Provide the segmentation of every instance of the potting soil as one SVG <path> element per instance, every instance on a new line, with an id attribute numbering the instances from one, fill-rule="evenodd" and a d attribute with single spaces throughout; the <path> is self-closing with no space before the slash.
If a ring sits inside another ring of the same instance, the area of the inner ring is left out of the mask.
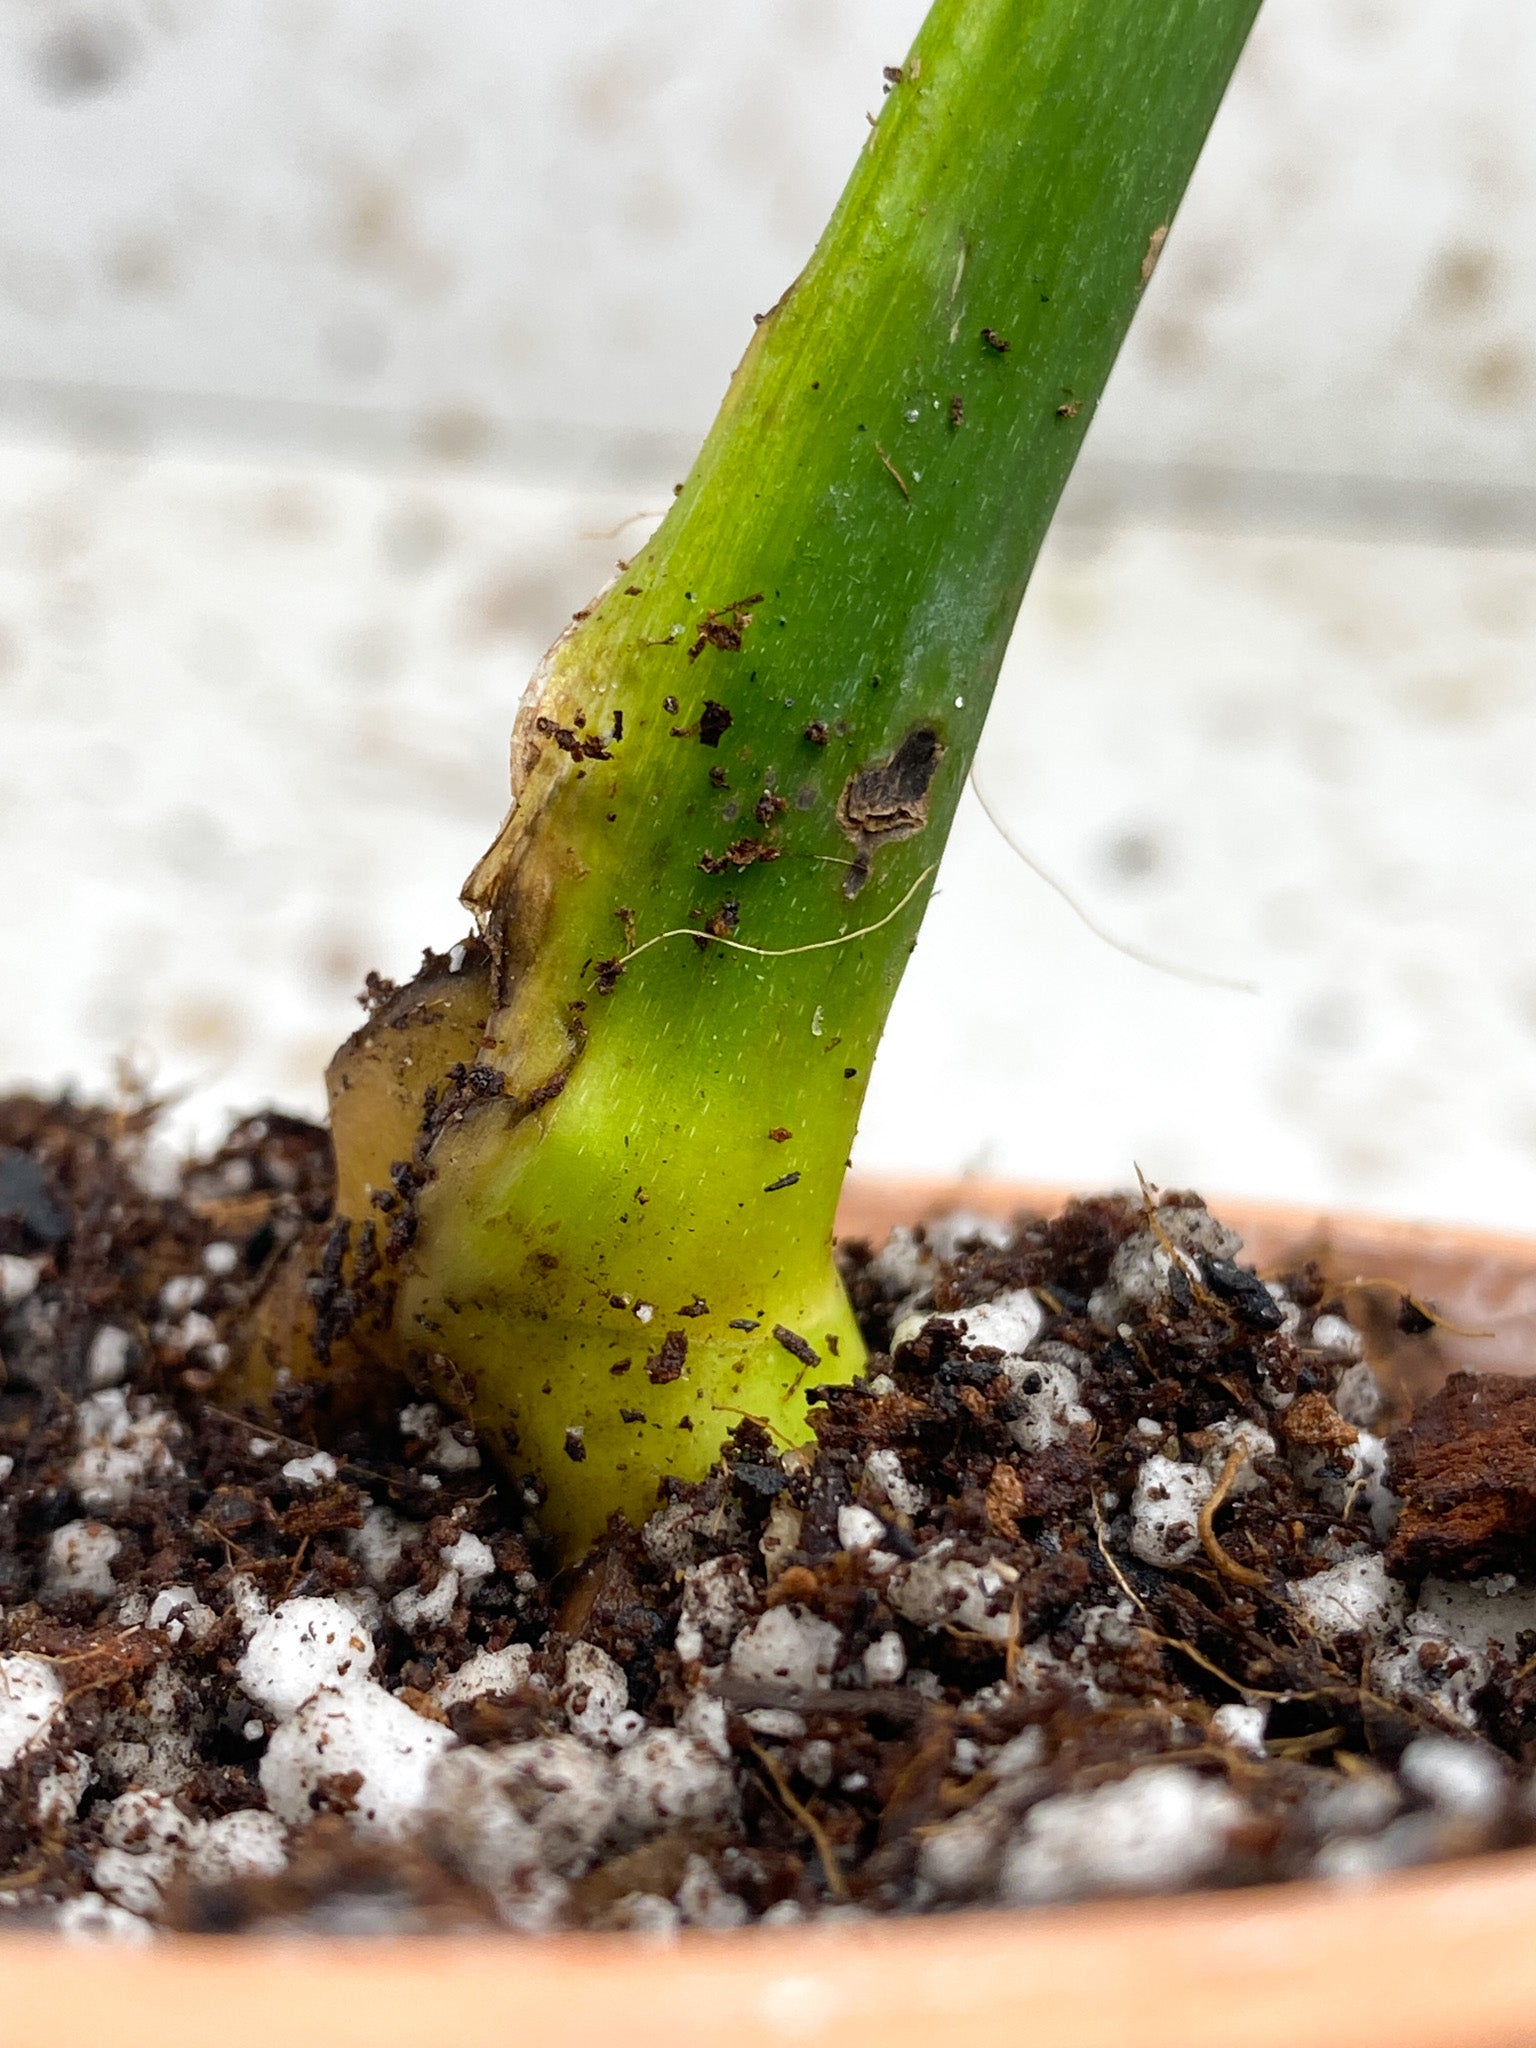
<path id="1" fill-rule="evenodd" d="M 578 1570 L 553 1574 L 526 1490 L 495 1473 L 466 1427 L 406 1390 L 373 1420 L 336 1431 L 302 1385 L 255 1422 L 220 1399 L 220 1378 L 285 1248 L 328 1218 L 332 1170 L 324 1132 L 276 1114 L 250 1120 L 213 1156 L 151 1181 L 144 1166 L 153 1113 L 11 1098 L 0 1120 L 0 1925 L 141 1941 L 162 1930 L 396 1934 L 482 1927 L 677 1929 L 958 1910 L 1321 1876 L 1338 1882 L 1536 1839 L 1536 1381 L 1458 1374 L 1409 1413 L 1401 1377 L 1367 1361 L 1360 1303 L 1315 1263 L 1259 1277 L 1196 1195 L 1137 1189 L 1009 1223 L 955 1216 L 840 1253 L 872 1354 L 863 1380 L 807 1394 L 808 1444 L 787 1445 L 747 1418 L 706 1481 L 671 1487 L 642 1530 L 617 1527 Z M 1374 1318 L 1423 1352 L 1417 1383 L 1433 1386 L 1434 1310 L 1378 1291 Z"/>

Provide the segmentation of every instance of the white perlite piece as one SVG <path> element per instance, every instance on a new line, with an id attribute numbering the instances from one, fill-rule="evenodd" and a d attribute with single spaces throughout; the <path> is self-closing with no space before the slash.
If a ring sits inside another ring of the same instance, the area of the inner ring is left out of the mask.
<path id="1" fill-rule="evenodd" d="M 676 1938 L 682 1923 L 680 1911 L 674 1902 L 657 1894 L 637 1891 L 623 1894 L 608 1910 L 603 1923 L 610 1930 L 624 1932 L 651 1942 L 665 1944 Z"/>
<path id="2" fill-rule="evenodd" d="M 1326 1314 L 1318 1316 L 1311 1331 L 1310 1346 L 1335 1356 L 1357 1361 L 1363 1357 L 1363 1340 L 1359 1332 L 1343 1316 Z"/>
<path id="3" fill-rule="evenodd" d="M 197 1306 L 206 1296 L 206 1280 L 200 1275 L 184 1274 L 174 1276 L 165 1282 L 159 1293 L 159 1306 L 166 1317 L 179 1317 Z"/>
<path id="4" fill-rule="evenodd" d="M 480 1650 L 455 1672 L 435 1683 L 430 1694 L 435 1704 L 444 1709 L 478 1698 L 518 1692 L 532 1680 L 532 1651 L 526 1644 L 513 1644 L 499 1651 Z"/>
<path id="5" fill-rule="evenodd" d="M 352 1613 L 333 1599 L 313 1597 L 286 1601 L 258 1624 L 239 1663 L 238 1676 L 247 1696 L 284 1721 L 323 1687 L 335 1689 L 368 1683 L 376 1651 L 371 1636 Z"/>
<path id="6" fill-rule="evenodd" d="M 1294 1338 L 1300 1326 L 1301 1310 L 1286 1292 L 1283 1286 L 1275 1281 L 1268 1281 L 1264 1283 L 1267 1293 L 1281 1311 L 1280 1334 L 1285 1338 Z"/>
<path id="7" fill-rule="evenodd" d="M 937 1263 L 931 1250 L 909 1226 L 897 1225 L 891 1232 L 885 1244 L 865 1269 L 866 1276 L 875 1282 L 886 1300 L 912 1297 L 931 1283 Z"/>
<path id="8" fill-rule="evenodd" d="M 467 1531 L 438 1551 L 442 1570 L 430 1591 L 419 1584 L 405 1589 L 390 1602 L 390 1613 L 409 1632 L 440 1630 L 450 1620 L 461 1594 L 470 1592 L 496 1569 L 490 1547 L 479 1537 Z"/>
<path id="9" fill-rule="evenodd" d="M 102 1834 L 106 1845 L 95 1858 L 92 1873 L 97 1889 L 119 1906 L 136 1914 L 153 1917 L 160 1909 L 166 1888 L 176 1873 L 182 1850 L 202 1836 L 206 1826 L 185 1816 L 170 1798 L 154 1790 L 134 1788 L 117 1797 L 104 1811 Z"/>
<path id="10" fill-rule="evenodd" d="M 211 1884 L 281 1875 L 287 1864 L 286 1831 L 280 1819 L 272 1813 L 247 1808 L 208 1822 L 199 1839 L 192 1845 L 188 1859 L 191 1874 L 201 1882 Z"/>
<path id="11" fill-rule="evenodd" d="M 64 1903 L 58 1909 L 53 1921 L 54 1928 L 68 1944 L 112 1943 L 127 1946 L 139 1946 L 152 1942 L 156 1932 L 149 1922 L 119 1907 L 113 1906 L 96 1894 L 86 1893 Z"/>
<path id="12" fill-rule="evenodd" d="M 148 1627 L 163 1631 L 173 1644 L 179 1643 L 184 1635 L 201 1642 L 217 1625 L 218 1618 L 214 1611 L 198 1600 L 194 1589 L 184 1586 L 170 1586 L 158 1593 L 149 1607 L 145 1618 Z"/>
<path id="13" fill-rule="evenodd" d="M 318 1450 L 308 1455 L 289 1459 L 281 1468 L 281 1475 L 294 1484 L 317 1489 L 335 1480 L 338 1470 L 335 1458 L 325 1451 Z"/>
<path id="14" fill-rule="evenodd" d="M 1139 1560 L 1166 1569 L 1188 1562 L 1199 1550 L 1198 1516 L 1214 1490 L 1214 1479 L 1204 1466 L 1175 1461 L 1161 1454 L 1153 1454 L 1139 1468 L 1131 1502 L 1132 1528 L 1130 1547 Z"/>
<path id="15" fill-rule="evenodd" d="M 265 1595 L 256 1581 L 246 1573 L 239 1573 L 229 1580 L 227 1590 L 228 1606 L 237 1614 L 242 1629 L 247 1637 L 266 1617 L 269 1610 Z"/>
<path id="16" fill-rule="evenodd" d="M 465 1531 L 452 1544 L 444 1546 L 440 1553 L 443 1564 L 457 1574 L 462 1588 L 468 1593 L 496 1571 L 495 1558 L 490 1546 L 484 1539 L 470 1531 Z"/>
<path id="17" fill-rule="evenodd" d="M 750 1916 L 744 1899 L 724 1887 L 708 1861 L 697 1853 L 689 1857 L 674 1899 L 685 1924 L 718 1931 L 724 1931 L 743 1925 Z"/>
<path id="18" fill-rule="evenodd" d="M 1067 1345 L 1052 1342 L 1039 1345 L 1030 1358 L 1008 1357 L 1002 1362 L 1020 1412 L 1008 1425 L 1010 1436 L 1018 1446 L 1033 1455 L 1070 1440 L 1074 1432 L 1092 1428 L 1092 1417 L 1080 1401 L 1080 1370 L 1089 1363 L 1082 1353 Z"/>
<path id="19" fill-rule="evenodd" d="M 864 1462 L 864 1482 L 876 1495 L 882 1497 L 896 1513 L 911 1517 L 920 1514 L 927 1504 L 927 1491 L 906 1476 L 898 1451 L 891 1449 L 881 1449 L 869 1453 Z"/>
<path id="20" fill-rule="evenodd" d="M 1002 1293 L 989 1302 L 966 1308 L 955 1320 L 964 1324 L 967 1347 L 992 1347 L 1011 1357 L 1023 1357 L 1037 1340 L 1044 1325 L 1045 1311 L 1031 1289 L 1019 1288 Z"/>
<path id="21" fill-rule="evenodd" d="M 1062 1794 L 1039 1802 L 1028 1812 L 1022 1829 L 1003 1854 L 999 1893 L 1010 1904 L 1042 1904 L 1107 1893 L 1171 1891 L 1211 1873 L 1225 1857 L 1229 1836 L 1244 1818 L 1244 1806 L 1225 1786 L 1181 1766 L 1141 1769 L 1123 1780 L 1089 1792 Z"/>
<path id="22" fill-rule="evenodd" d="M 87 1352 L 86 1363 L 87 1384 L 94 1392 L 116 1386 L 125 1378 L 133 1349 L 133 1340 L 127 1331 L 113 1325 L 102 1325 L 95 1333 Z"/>
<path id="23" fill-rule="evenodd" d="M 1031 1726 L 1004 1744 L 992 1755 L 988 1767 L 994 1777 L 1001 1781 L 1034 1770 L 1044 1762 L 1048 1745 L 1045 1732 L 1040 1726 Z"/>
<path id="24" fill-rule="evenodd" d="M 879 1517 L 867 1508 L 855 1505 L 839 1508 L 837 1520 L 839 1546 L 846 1551 L 875 1549 L 884 1541 L 887 1532 Z"/>
<path id="25" fill-rule="evenodd" d="M 312 1817 L 312 1797 L 326 1780 L 357 1774 L 359 1781 L 351 1795 L 350 1822 L 361 1833 L 389 1839 L 402 1837 L 424 1809 L 432 1765 L 457 1743 L 451 1731 L 414 1713 L 404 1702 L 371 1683 L 359 1683 L 340 1691 L 328 1689 L 318 1692 L 275 1732 L 260 1765 L 260 1781 L 271 1810 L 294 1825 Z"/>
<path id="26" fill-rule="evenodd" d="M 137 1853 L 186 1844 L 201 1834 L 203 1824 L 185 1816 L 170 1797 L 155 1791 L 134 1787 L 109 1803 L 102 1817 L 102 1833 L 105 1844 L 114 1849 Z"/>
<path id="27" fill-rule="evenodd" d="M 906 1671 L 907 1657 L 905 1644 L 898 1631 L 887 1630 L 863 1652 L 863 1667 L 866 1684 L 872 1688 L 899 1684 Z"/>
<path id="28" fill-rule="evenodd" d="M 1176 1259 L 1191 1280 L 1201 1281 L 1200 1255 L 1230 1260 L 1241 1250 L 1242 1239 L 1203 1210 L 1163 1206 L 1155 1211 L 1160 1237 L 1149 1229 L 1136 1233 L 1119 1246 L 1111 1262 L 1106 1282 L 1089 1298 L 1089 1314 L 1099 1329 L 1113 1333 L 1134 1312 L 1144 1311 L 1169 1295 L 1168 1278 Z"/>
<path id="29" fill-rule="evenodd" d="M 591 1864 L 617 1821 L 614 1770 L 608 1758 L 573 1737 L 563 1736 L 491 1750 L 464 1748 L 444 1758 L 432 1771 L 425 1817 L 431 1841 L 464 1875 L 493 1894 L 502 1919 L 527 1931 L 539 1931 L 553 1924 L 565 1897 L 566 1881 L 581 1875 Z"/>
<path id="30" fill-rule="evenodd" d="M 1244 1418 L 1225 1417 L 1210 1426 L 1209 1435 L 1214 1440 L 1202 1456 L 1201 1462 L 1214 1487 L 1234 1449 L 1241 1448 L 1246 1455 L 1228 1484 L 1228 1498 L 1263 1490 L 1267 1483 L 1255 1467 L 1255 1459 L 1276 1456 L 1276 1442 L 1270 1432 Z"/>
<path id="31" fill-rule="evenodd" d="M 728 1734 L 728 1718 L 725 1702 L 716 1695 L 697 1689 L 690 1697 L 679 1724 L 689 1734 L 720 1761 L 728 1762 L 732 1754 Z"/>
<path id="32" fill-rule="evenodd" d="M 1346 1367 L 1339 1379 L 1333 1397 L 1335 1408 L 1344 1420 L 1359 1429 L 1373 1430 L 1384 1414 L 1386 1406 L 1385 1392 L 1369 1362 L 1359 1361 Z"/>
<path id="33" fill-rule="evenodd" d="M 1465 1834 L 1455 1821 L 1430 1810 L 1404 1815 L 1380 1833 L 1366 1838 L 1336 1838 L 1323 1843 L 1312 1863 L 1313 1874 L 1326 1880 L 1348 1883 L 1368 1883 L 1388 1873 L 1441 1858 L 1458 1850 L 1457 1834 Z"/>
<path id="34" fill-rule="evenodd" d="M 730 1652 L 730 1669 L 739 1678 L 772 1682 L 803 1689 L 828 1688 L 841 1648 L 841 1635 L 835 1625 L 814 1616 L 792 1602 L 769 1610 L 736 1637 Z"/>
<path id="35" fill-rule="evenodd" d="M 44 1830 L 63 1829 L 77 1814 L 80 1802 L 95 1776 L 91 1759 L 79 1752 L 68 1752 L 38 1784 L 36 1808 L 39 1823 Z"/>
<path id="36" fill-rule="evenodd" d="M 715 1663 L 726 1654 L 735 1638 L 756 1616 L 762 1605 L 744 1558 L 734 1552 L 688 1568 L 683 1575 L 683 1591 L 675 1642 L 676 1654 L 685 1663 Z"/>
<path id="37" fill-rule="evenodd" d="M 1008 1817 L 985 1801 L 922 1834 L 918 1856 L 918 1875 L 941 1899 L 961 1900 L 975 1896 L 988 1888 Z"/>
<path id="38" fill-rule="evenodd" d="M 653 1728 L 620 1754 L 614 1773 L 619 1830 L 635 1840 L 678 1826 L 713 1826 L 724 1822 L 735 1810 L 735 1793 L 731 1771 L 706 1748 L 679 1728 Z"/>
<path id="39" fill-rule="evenodd" d="M 746 1710 L 742 1716 L 745 1725 L 755 1734 L 777 1741 L 793 1741 L 805 1737 L 808 1731 L 804 1717 L 797 1712 L 785 1709 L 759 1707 Z"/>
<path id="40" fill-rule="evenodd" d="M 986 1768 L 996 1781 L 978 1802 L 932 1830 L 925 1829 L 919 1853 L 919 1876 L 942 1897 L 956 1900 L 984 1896 L 994 1890 L 997 1863 L 1020 1813 L 1044 1783 L 1040 1770 L 1048 1744 L 1043 1730 L 1032 1726 L 994 1753 Z"/>
<path id="41" fill-rule="evenodd" d="M 1357 1492 L 1367 1508 L 1373 1532 L 1379 1542 L 1386 1542 L 1395 1526 L 1400 1504 L 1389 1485 L 1390 1453 L 1386 1441 L 1362 1428 L 1350 1449 L 1346 1491 L 1346 1504 L 1350 1493 Z"/>
<path id="42" fill-rule="evenodd" d="M 1108 1705 L 1108 1697 L 1096 1678 L 1100 1651 L 1123 1652 L 1134 1648 L 1139 1640 L 1137 1613 L 1129 1599 L 1121 1599 L 1112 1605 L 1097 1605 L 1078 1609 L 1080 1637 L 1065 1660 L 1057 1656 L 1046 1641 L 1027 1642 L 1017 1654 L 1014 1683 L 1022 1693 L 1043 1703 L 1068 1687 L 1094 1712 Z"/>
<path id="43" fill-rule="evenodd" d="M 1255 1758 L 1261 1759 L 1266 1755 L 1265 1742 L 1268 1713 L 1267 1705 L 1228 1703 L 1216 1709 L 1211 1718 L 1210 1731 L 1214 1739 Z"/>
<path id="44" fill-rule="evenodd" d="M 927 1222 L 924 1227 L 926 1239 L 935 1257 L 941 1260 L 953 1260 L 964 1243 L 978 1241 L 994 1249 L 1003 1249 L 1010 1241 L 1012 1233 L 1007 1221 L 973 1209 L 957 1208 Z"/>
<path id="45" fill-rule="evenodd" d="M 121 1550 L 121 1541 L 116 1532 L 103 1523 L 81 1519 L 68 1523 L 53 1531 L 47 1547 L 43 1589 L 45 1597 L 56 1599 L 78 1594 L 100 1602 L 111 1598 L 116 1588 L 110 1566 Z"/>
<path id="46" fill-rule="evenodd" d="M 1467 1583 L 1449 1582 L 1432 1578 L 1424 1580 L 1414 1612 L 1415 1626 L 1427 1631 L 1438 1631 L 1481 1653 L 1496 1645 L 1513 1658 L 1521 1635 L 1536 1632 L 1536 1588 L 1519 1585 L 1510 1575 L 1502 1574 Z"/>
<path id="47" fill-rule="evenodd" d="M 82 1400 L 77 1411 L 77 1454 L 68 1470 L 68 1480 L 86 1509 L 101 1514 L 127 1504 L 135 1492 L 147 1489 L 170 1474 L 174 1464 L 166 1439 L 175 1427 L 173 1417 L 144 1396 L 131 1400 L 121 1387 L 108 1386 Z"/>
<path id="48" fill-rule="evenodd" d="M 0 1769 L 8 1768 L 47 1739 L 49 1728 L 63 1702 L 66 1690 L 63 1676 L 52 1663 L 32 1655 L 20 1654 L 0 1658 Z"/>
<path id="49" fill-rule="evenodd" d="M 419 1533 L 419 1525 L 405 1521 L 386 1506 L 376 1505 L 367 1511 L 361 1527 L 348 1532 L 347 1546 L 350 1556 L 363 1567 L 372 1585 L 382 1591 L 400 1560 L 406 1544 Z"/>
<path id="50" fill-rule="evenodd" d="M 109 1736 L 98 1744 L 93 1760 L 98 1776 L 109 1786 L 171 1793 L 183 1786 L 196 1769 L 198 1743 L 207 1731 L 208 1720 L 192 1693 L 167 1661 L 156 1665 L 144 1684 L 137 1709 L 108 1713 Z"/>
<path id="51" fill-rule="evenodd" d="M 1504 1800 L 1507 1787 L 1506 1767 L 1489 1751 L 1449 1737 L 1423 1736 L 1410 1743 L 1400 1758 L 1399 1770 L 1402 1781 L 1412 1790 L 1442 1811 L 1457 1817 L 1485 1823 L 1493 1819 Z"/>
<path id="52" fill-rule="evenodd" d="M 1404 1802 L 1394 1781 L 1383 1769 L 1365 1767 L 1354 1776 L 1325 1784 L 1310 1796 L 1309 1804 L 1317 1833 L 1323 1838 L 1367 1834 L 1380 1830 L 1399 1813 Z"/>
<path id="53" fill-rule="evenodd" d="M 1412 1615 L 1400 1635 L 1383 1646 L 1372 1659 L 1366 1672 L 1367 1685 L 1387 1699 L 1422 1704 L 1474 1731 L 1477 1725 L 1476 1698 L 1490 1680 L 1488 1657 L 1452 1639 L 1417 1615 Z"/>
<path id="54" fill-rule="evenodd" d="M 953 1626 L 999 1641 L 1007 1641 L 1010 1631 L 1009 1606 L 1018 1571 L 1003 1562 L 991 1559 L 979 1564 L 953 1556 L 953 1540 L 944 1538 L 915 1561 L 893 1573 L 887 1595 L 890 1605 L 904 1618 L 924 1628 L 937 1629 Z"/>
<path id="55" fill-rule="evenodd" d="M 260 1765 L 261 1784 L 273 1813 L 295 1825 L 311 1816 L 311 1797 L 327 1779 L 358 1773 L 352 1822 L 363 1832 L 393 1838 L 405 1833 L 425 1804 L 431 1768 L 457 1741 L 448 1729 L 417 1714 L 370 1678 L 375 1648 L 369 1632 L 339 1600 L 302 1597 L 284 1603 L 257 1624 L 237 1671 L 246 1693 L 280 1720 Z"/>
<path id="56" fill-rule="evenodd" d="M 429 1592 L 419 1585 L 409 1585 L 403 1593 L 396 1593 L 389 1603 L 389 1611 L 409 1636 L 428 1636 L 446 1624 L 459 1604 L 459 1574 L 445 1570 Z"/>
<path id="57" fill-rule="evenodd" d="M 11 1254 L 0 1254 L 0 1306 L 12 1307 L 26 1299 L 36 1290 L 44 1261 Z"/>
<path id="58" fill-rule="evenodd" d="M 431 1401 L 408 1405 L 400 1411 L 398 1419 L 402 1437 L 428 1444 L 428 1462 L 440 1472 L 456 1472 L 478 1469 L 481 1461 L 478 1449 L 474 1444 L 462 1444 L 454 1433 L 454 1426 Z"/>
<path id="59" fill-rule="evenodd" d="M 573 1733 L 595 1743 L 610 1742 L 616 1721 L 628 1721 L 628 1685 L 626 1675 L 613 1658 L 598 1646 L 580 1640 L 571 1646 L 566 1659 L 563 1693 L 566 1716 Z"/>
<path id="60" fill-rule="evenodd" d="M 1377 1541 L 1384 1544 L 1395 1525 L 1400 1503 L 1388 1484 L 1389 1454 L 1387 1441 L 1360 1427 L 1353 1442 L 1343 1453 L 1314 1450 L 1293 1453 L 1293 1467 L 1300 1479 L 1315 1490 L 1319 1502 L 1332 1515 L 1340 1518 L 1365 1510 Z"/>
<path id="61" fill-rule="evenodd" d="M 1425 1703 L 1471 1730 L 1477 1726 L 1475 1700 L 1490 1678 L 1490 1654 L 1496 1649 L 1515 1656 L 1520 1636 L 1536 1629 L 1536 1589 L 1521 1586 L 1505 1574 L 1466 1584 L 1426 1579 L 1416 1606 L 1394 1638 L 1376 1652 L 1367 1681 L 1387 1698 Z"/>
<path id="62" fill-rule="evenodd" d="M 1402 1592 L 1389 1578 L 1379 1553 L 1363 1553 L 1353 1556 L 1312 1577 L 1288 1582 L 1287 1595 L 1309 1627 L 1326 1642 L 1352 1632 L 1380 1640 L 1401 1616 Z"/>
<path id="63" fill-rule="evenodd" d="M 413 1636 L 431 1633 L 444 1627 L 451 1617 L 459 1597 L 459 1582 L 456 1573 L 444 1570 L 429 1591 L 419 1584 L 404 1589 L 389 1602 L 389 1611 L 400 1627 Z"/>

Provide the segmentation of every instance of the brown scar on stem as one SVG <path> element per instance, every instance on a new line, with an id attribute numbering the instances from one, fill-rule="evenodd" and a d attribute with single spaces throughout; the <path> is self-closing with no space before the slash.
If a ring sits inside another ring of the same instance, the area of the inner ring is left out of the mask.
<path id="1" fill-rule="evenodd" d="M 844 787 L 837 804 L 837 820 L 856 849 L 856 858 L 846 872 L 842 892 L 850 899 L 858 894 L 868 877 L 871 858 L 880 847 L 915 836 L 928 824 L 929 789 L 945 750 L 942 742 L 932 729 L 922 725 L 907 735 L 890 755 L 856 770 Z"/>
<path id="2" fill-rule="evenodd" d="M 1140 277 L 1144 285 L 1149 282 L 1154 272 L 1169 232 L 1169 224 L 1163 223 L 1153 227 L 1140 267 Z"/>

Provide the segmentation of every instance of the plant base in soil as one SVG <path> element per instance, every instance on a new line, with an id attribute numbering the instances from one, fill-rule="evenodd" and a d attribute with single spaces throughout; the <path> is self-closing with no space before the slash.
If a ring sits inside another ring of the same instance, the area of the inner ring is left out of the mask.
<path id="1" fill-rule="evenodd" d="M 289 1388 L 278 1429 L 222 1403 L 219 1377 L 284 1247 L 328 1215 L 332 1194 L 326 1134 L 271 1114 L 148 1192 L 150 1115 L 11 1098 L 0 1115 L 0 1925 L 138 1940 L 158 1929 L 392 1933 L 482 1928 L 738 1926 L 1373 1873 L 1536 1839 L 1536 1383 L 1461 1373 L 1409 1410 L 1401 1371 L 1377 1372 L 1329 1277 L 1315 1266 L 1256 1277 L 1233 1236 L 1189 1193 L 1099 1197 L 1005 1227 L 960 1215 L 839 1254 L 872 1359 L 854 1385 L 805 1390 L 813 1442 L 788 1446 L 746 1416 L 706 1480 L 674 1487 L 639 1531 L 617 1525 L 577 1571 L 552 1573 L 535 1512 L 483 1463 L 471 1433 L 424 1400 L 339 1419 L 316 1387 Z M 1420 1348 L 1416 1384 L 1434 1383 L 1432 1317 L 1402 1298 L 1390 1349 Z"/>

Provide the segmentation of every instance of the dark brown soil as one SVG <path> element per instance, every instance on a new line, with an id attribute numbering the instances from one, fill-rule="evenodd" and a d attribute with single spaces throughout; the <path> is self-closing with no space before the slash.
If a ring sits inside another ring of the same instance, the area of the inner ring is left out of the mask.
<path id="1" fill-rule="evenodd" d="M 142 1154 L 150 1116 L 15 1098 L 0 1115 L 0 1835 L 0 1921 L 135 1938 L 154 1926 L 398 1932 L 468 1926 L 718 1926 L 1376 1872 L 1536 1837 L 1529 1767 L 1536 1715 L 1536 1397 L 1524 1379 L 1459 1375 L 1392 1434 L 1391 1403 L 1318 1269 L 1257 1278 L 1194 1195 L 1098 1198 L 1000 1229 L 963 1218 L 841 1254 L 873 1355 L 864 1381 L 809 1393 L 814 1443 L 790 1450 L 747 1421 L 705 1483 L 673 1488 L 643 1531 L 618 1530 L 581 1571 L 554 1580 L 522 1500 L 498 1482 L 466 1431 L 421 1402 L 336 1438 L 297 1387 L 276 1430 L 220 1405 L 227 1347 L 286 1244 L 329 1214 L 331 1165 L 325 1133 L 278 1115 L 252 1119 L 168 1192 L 146 1192 Z"/>

